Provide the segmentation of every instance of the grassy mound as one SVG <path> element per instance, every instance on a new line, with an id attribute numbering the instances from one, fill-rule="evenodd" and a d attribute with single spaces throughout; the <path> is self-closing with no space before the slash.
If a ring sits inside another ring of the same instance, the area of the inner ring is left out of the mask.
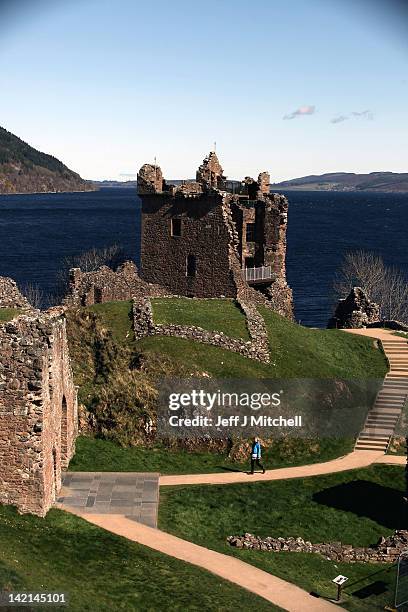
<path id="1" fill-rule="evenodd" d="M 10 321 L 21 314 L 22 310 L 21 309 L 11 308 L 0 308 L 0 324 L 6 322 Z"/>
<path id="2" fill-rule="evenodd" d="M 131 301 L 123 301 L 95 305 L 86 310 L 99 316 L 102 326 L 111 334 L 114 341 L 122 345 L 130 346 L 134 352 L 153 353 L 167 357 L 188 373 L 204 372 L 219 378 L 228 377 L 283 378 L 287 377 L 334 378 L 383 378 L 387 370 L 386 360 L 381 350 L 376 349 L 372 339 L 335 330 L 320 330 L 305 328 L 265 308 L 260 308 L 268 330 L 272 364 L 262 364 L 226 350 L 184 339 L 155 336 L 146 338 L 136 343 L 132 332 Z M 243 337 L 246 331 L 244 314 L 229 300 L 203 300 L 183 298 L 161 298 L 153 300 L 153 309 L 156 322 L 198 325 L 207 329 L 216 329 L 230 335 Z"/>
<path id="3" fill-rule="evenodd" d="M 404 481 L 404 470 L 395 466 L 375 466 L 370 468 L 325 476 L 284 481 L 215 486 L 162 487 L 160 492 L 159 523 L 160 528 L 201 545 L 234 556 L 312 591 L 328 597 L 336 595 L 331 580 L 340 573 L 350 577 L 346 589 L 346 608 L 357 611 L 381 610 L 392 601 L 395 572 L 384 566 L 365 564 L 348 564 L 329 561 L 318 555 L 302 553 L 271 553 L 253 550 L 238 550 L 225 543 L 227 536 L 248 532 L 262 536 L 300 536 L 315 543 L 339 541 L 356 546 L 366 546 L 376 543 L 380 536 L 387 536 L 395 529 L 404 527 L 405 510 L 403 501 Z M 379 580 L 384 583 L 384 591 L 378 595 L 363 597 L 361 591 Z"/>
<path id="4" fill-rule="evenodd" d="M 223 610 L 240 609 L 279 610 L 262 599 L 201 569 L 154 551 L 98 528 L 74 516 L 58 510 L 51 510 L 45 519 L 27 515 L 21 516 L 13 508 L 1 507 L 0 512 L 0 590 L 66 592 L 71 612 L 126 610 L 144 611 L 153 610 L 185 610 L 187 605 L 190 610 Z"/>
<path id="5" fill-rule="evenodd" d="M 363 378 L 382 379 L 386 371 L 386 362 L 382 351 L 376 349 L 371 339 L 334 330 L 313 330 L 302 327 L 266 309 L 262 309 L 269 335 L 271 354 L 271 364 L 264 364 L 224 349 L 180 338 L 154 336 L 135 341 L 132 326 L 131 301 L 100 304 L 68 314 L 68 333 L 75 380 L 80 387 L 79 400 L 97 419 L 96 435 L 125 445 L 146 445 L 143 427 L 146 419 L 153 418 L 158 384 L 164 376 L 182 378 L 207 376 L 219 378 L 340 378 Z M 181 451 L 172 451 L 167 462 L 164 449 L 149 442 L 149 450 L 134 449 L 127 458 L 113 445 L 102 448 L 98 440 L 79 444 L 78 454 L 73 464 L 73 469 L 145 469 L 149 465 L 163 473 L 218 471 L 229 465 L 228 457 L 216 455 L 211 458 L 208 453 L 188 456 Z M 275 444 L 266 457 L 269 467 L 327 460 L 351 451 L 352 444 L 350 440 L 304 442 L 297 439 L 290 444 Z M 187 300 L 185 299 L 158 300 L 160 316 L 176 321 L 175 305 L 182 305 L 182 323 L 186 322 L 185 303 L 190 309 L 188 321 L 205 326 L 205 312 L 214 303 L 214 315 L 209 324 L 219 327 L 218 323 L 234 320 L 236 333 L 243 316 L 230 300 Z M 236 464 L 237 469 L 246 469 L 244 465 Z"/>
<path id="6" fill-rule="evenodd" d="M 154 353 L 164 355 L 183 368 L 187 366 L 193 371 L 204 372 L 214 377 L 223 378 L 337 378 L 383 378 L 388 370 L 383 352 L 374 347 L 374 341 L 369 338 L 350 334 L 337 330 L 321 330 L 309 329 L 292 322 L 265 308 L 260 308 L 261 312 L 264 317 L 268 332 L 271 356 L 271 364 L 263 364 L 226 350 L 179 338 L 157 337 L 147 337 L 138 342 L 139 349 L 143 352 Z"/>
<path id="7" fill-rule="evenodd" d="M 152 300 L 152 305 L 154 322 L 158 324 L 178 324 L 190 326 L 198 326 L 210 331 L 215 331 L 222 332 L 231 337 L 249 340 L 245 316 L 232 299 L 200 299 L 178 298 L 157 298 Z"/>

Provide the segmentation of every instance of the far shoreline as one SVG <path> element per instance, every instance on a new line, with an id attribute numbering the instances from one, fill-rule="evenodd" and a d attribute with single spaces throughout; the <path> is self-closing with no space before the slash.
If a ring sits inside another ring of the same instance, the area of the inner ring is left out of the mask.
<path id="1" fill-rule="evenodd" d="M 44 191 L 36 192 L 38 191 L 28 192 L 24 192 L 0 193 L 0 197 L 5 196 L 9 197 L 10 196 L 38 195 L 51 195 L 66 194 L 73 193 L 71 194 L 84 193 L 91 193 L 100 191 L 100 187 L 92 189 L 86 190 L 77 190 L 55 191 Z"/>

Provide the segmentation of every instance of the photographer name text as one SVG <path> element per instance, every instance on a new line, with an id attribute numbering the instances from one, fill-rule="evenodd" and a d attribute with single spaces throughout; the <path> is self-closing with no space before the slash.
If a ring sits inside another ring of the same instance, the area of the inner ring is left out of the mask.
<path id="1" fill-rule="evenodd" d="M 302 415 L 297 415 L 289 418 L 281 416 L 249 415 L 231 415 L 227 417 L 223 416 L 218 416 L 215 420 L 212 417 L 200 415 L 192 418 L 180 417 L 176 415 L 171 415 L 168 420 L 170 427 L 204 427 L 244 427 L 248 426 L 255 427 L 268 427 L 293 428 L 302 427 Z"/>

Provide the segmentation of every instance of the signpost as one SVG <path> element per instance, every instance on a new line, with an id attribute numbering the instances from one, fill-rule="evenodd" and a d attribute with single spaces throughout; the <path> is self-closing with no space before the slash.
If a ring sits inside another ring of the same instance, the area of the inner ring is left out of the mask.
<path id="1" fill-rule="evenodd" d="M 398 610 L 403 610 L 404 606 L 408 605 L 408 550 L 400 554 L 398 561 L 397 570 L 397 576 L 395 590 L 395 608 Z"/>
<path id="2" fill-rule="evenodd" d="M 342 575 L 339 575 L 331 581 L 337 585 L 337 597 L 336 601 L 339 602 L 341 601 L 341 590 L 343 586 L 348 580 L 348 578 Z"/>

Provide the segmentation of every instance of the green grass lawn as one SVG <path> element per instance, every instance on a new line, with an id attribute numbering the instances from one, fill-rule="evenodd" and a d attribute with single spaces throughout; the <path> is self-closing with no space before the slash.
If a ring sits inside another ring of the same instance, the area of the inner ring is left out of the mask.
<path id="1" fill-rule="evenodd" d="M 71 461 L 69 469 L 73 471 L 152 471 L 164 474 L 184 474 L 222 472 L 230 470 L 237 471 L 248 471 L 250 462 L 233 462 L 226 454 L 187 451 L 172 449 L 157 445 L 151 448 L 138 447 L 124 448 L 112 441 L 87 437 L 80 437 L 77 441 L 75 455 Z M 298 440 L 283 444 L 277 441 L 274 446 L 263 451 L 263 462 L 268 469 L 327 461 L 352 451 L 353 445 L 353 440 L 334 439 L 321 439 L 313 442 Z"/>
<path id="2" fill-rule="evenodd" d="M 334 377 L 345 378 L 383 378 L 388 370 L 383 351 L 374 348 L 373 339 L 346 333 L 338 330 L 319 330 L 309 329 L 296 324 L 265 308 L 260 308 L 261 312 L 265 319 L 269 335 L 271 355 L 271 364 L 263 364 L 217 347 L 203 345 L 193 341 L 178 338 L 158 337 L 147 337 L 136 343 L 141 350 L 164 354 L 184 368 L 186 364 L 194 372 L 205 372 L 212 376 L 222 378 L 283 378 L 287 377 L 330 378 Z"/>
<path id="3" fill-rule="evenodd" d="M 66 592 L 69 602 L 67 609 L 74 612 L 124 610 L 146 611 L 161 610 L 165 611 L 206 610 L 210 612 L 217 610 L 228 612 L 234 609 L 279 610 L 266 601 L 197 567 L 167 556 L 98 528 L 70 514 L 57 510 L 51 510 L 45 519 L 27 515 L 21 516 L 11 507 L 0 507 L 0 590 L 12 590 Z"/>
<path id="4" fill-rule="evenodd" d="M 0 308 L 0 323 L 7 322 L 18 316 L 18 315 L 22 313 L 22 309 L 10 308 Z"/>
<path id="5" fill-rule="evenodd" d="M 319 477 L 272 482 L 214 486 L 162 487 L 160 493 L 159 528 L 194 542 L 239 558 L 271 573 L 293 582 L 310 592 L 316 592 L 325 597 L 332 597 L 336 593 L 331 581 L 340 572 L 350 578 L 346 591 L 348 609 L 356 611 L 380 610 L 392 601 L 392 591 L 395 574 L 388 566 L 367 564 L 348 564 L 329 561 L 317 555 L 302 553 L 274 553 L 236 549 L 226 543 L 227 536 L 248 532 L 262 536 L 299 536 L 316 543 L 324 541 L 339 541 L 357 546 L 365 546 L 376 543 L 380 536 L 385 536 L 404 525 L 402 494 L 404 487 L 404 470 L 395 466 L 376 466 L 365 469 Z M 386 590 L 383 594 L 360 599 L 357 593 L 377 580 L 384 582 Z M 376 577 L 372 576 L 375 572 L 380 572 Z"/>
<path id="6" fill-rule="evenodd" d="M 198 326 L 210 331 L 215 331 L 222 332 L 231 337 L 249 340 L 245 315 L 232 299 L 202 299 L 180 298 L 156 298 L 151 300 L 153 312 L 154 322 L 158 324 L 178 324 L 192 326 Z"/>
<path id="7" fill-rule="evenodd" d="M 132 316 L 132 301 L 128 300 L 129 301 L 116 301 L 93 305 L 87 308 L 91 311 L 100 315 L 107 329 L 111 331 L 114 339 L 120 344 L 124 343 L 126 344 L 134 341 L 133 323 Z"/>

